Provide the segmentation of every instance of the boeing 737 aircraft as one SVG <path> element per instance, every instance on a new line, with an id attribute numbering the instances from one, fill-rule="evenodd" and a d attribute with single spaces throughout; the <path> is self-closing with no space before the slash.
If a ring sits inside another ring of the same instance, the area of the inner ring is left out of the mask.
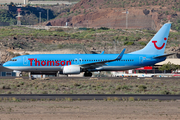
<path id="1" fill-rule="evenodd" d="M 140 50 L 126 54 L 124 54 L 125 50 L 125 49 L 119 54 L 103 54 L 105 53 L 99 54 L 44 54 L 26 55 L 15 57 L 13 58 L 9 61 L 3 64 L 4 67 L 14 70 L 18 71 L 35 72 L 43 74 L 44 73 L 51 72 L 68 75 L 71 74 L 79 74 L 84 71 L 84 77 L 88 77 L 92 76 L 92 72 L 99 71 L 118 71 L 132 69 L 141 67 L 146 66 L 151 66 L 157 63 L 165 60 L 167 56 L 172 55 L 170 54 L 164 54 L 165 48 L 167 43 L 169 32 L 171 27 L 171 23 L 167 23 L 162 26 L 162 27 L 144 48 Z"/>

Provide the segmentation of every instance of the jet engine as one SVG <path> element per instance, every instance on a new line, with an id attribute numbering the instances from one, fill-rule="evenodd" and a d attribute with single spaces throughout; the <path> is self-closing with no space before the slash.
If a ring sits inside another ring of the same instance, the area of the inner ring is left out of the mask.
<path id="1" fill-rule="evenodd" d="M 80 67 L 78 66 L 64 66 L 63 70 L 63 74 L 80 74 Z"/>

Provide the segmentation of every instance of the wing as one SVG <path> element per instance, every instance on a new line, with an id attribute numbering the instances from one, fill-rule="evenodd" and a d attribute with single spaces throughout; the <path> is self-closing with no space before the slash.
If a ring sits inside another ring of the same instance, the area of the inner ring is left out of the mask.
<path id="1" fill-rule="evenodd" d="M 117 58 L 110 60 L 103 61 L 91 63 L 79 65 L 82 67 L 80 68 L 95 68 L 100 67 L 104 65 L 106 65 L 106 63 L 111 62 L 118 60 L 121 60 L 122 56 L 123 56 L 126 49 L 122 49 L 124 50 L 117 56 Z"/>

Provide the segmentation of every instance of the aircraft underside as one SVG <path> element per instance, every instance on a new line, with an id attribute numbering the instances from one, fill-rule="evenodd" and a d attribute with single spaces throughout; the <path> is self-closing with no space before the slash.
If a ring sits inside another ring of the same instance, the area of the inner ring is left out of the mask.
<path id="1" fill-rule="evenodd" d="M 29 66 L 31 67 L 13 67 L 14 70 L 20 71 L 31 72 L 40 71 L 49 72 L 53 72 L 62 71 L 63 69 L 63 67 L 55 67 L 57 66 L 51 67 L 53 66 L 46 67 L 42 66 L 44 67 L 38 67 L 40 66 L 36 67 L 38 66 L 33 67 Z M 96 69 L 88 69 L 86 70 L 91 72 L 95 71 L 119 71 L 131 69 L 138 68 L 142 66 L 103 66 L 103 67 Z M 79 72 L 83 72 L 85 71 L 81 71 Z"/>

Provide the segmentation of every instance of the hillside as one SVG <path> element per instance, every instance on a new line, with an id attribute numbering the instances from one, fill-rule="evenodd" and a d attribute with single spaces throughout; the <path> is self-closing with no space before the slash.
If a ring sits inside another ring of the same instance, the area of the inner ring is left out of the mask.
<path id="1" fill-rule="evenodd" d="M 74 5 L 71 9 L 67 8 L 56 8 L 57 14 L 55 15 L 61 14 L 55 19 L 50 21 L 43 24 L 56 25 L 64 25 L 68 21 L 70 26 L 79 27 L 91 27 L 91 29 L 84 30 L 68 28 L 69 29 L 50 29 L 49 31 L 43 30 L 38 30 L 21 27 L 9 26 L 11 27 L 0 27 L 0 43 L 1 51 L 4 50 L 2 53 L 1 61 L 4 62 L 15 56 L 25 54 L 31 54 L 37 52 L 35 51 L 46 53 L 44 52 L 55 51 L 52 53 L 66 53 L 70 51 L 74 53 L 85 53 L 83 49 L 86 48 L 88 52 L 91 51 L 100 51 L 104 50 L 106 54 L 107 53 L 119 53 L 123 48 L 127 48 L 126 53 L 137 50 L 143 48 L 159 29 L 163 23 L 167 22 L 167 15 L 171 16 L 171 21 L 174 21 L 172 29 L 179 31 L 180 27 L 180 20 L 179 18 L 180 10 L 178 7 L 180 1 L 173 2 L 175 1 L 170 2 L 166 0 L 144 1 L 146 0 L 125 0 L 127 1 L 119 0 L 81 0 L 80 2 Z M 180 32 L 170 32 L 169 38 L 165 52 L 168 53 L 177 52 L 178 54 L 174 57 L 179 57 L 180 49 L 180 39 Z M 126 13 L 121 13 L 126 11 L 127 8 L 129 12 L 128 17 L 128 28 L 134 28 L 132 29 L 126 29 Z M 37 13 L 31 12 L 31 15 L 38 17 Z M 41 9 L 49 9 L 48 6 L 43 6 L 45 7 Z M 27 12 L 23 13 L 27 15 Z M 110 28 L 116 28 L 114 29 L 108 29 Z"/>
<path id="2" fill-rule="evenodd" d="M 151 30 L 135 30 L 131 29 L 127 30 L 117 29 L 119 30 L 113 29 L 104 28 L 83 30 L 69 28 L 67 29 L 50 29 L 49 31 L 45 30 L 40 30 L 32 29 L 24 27 L 11 26 L 9 27 L 0 27 L 0 37 L 1 57 L 1 61 L 4 62 L 15 56 L 19 55 L 28 54 L 32 54 L 38 51 L 38 53 L 48 53 L 52 50 L 52 53 L 85 53 L 84 48 L 86 48 L 88 52 L 92 51 L 96 51 L 100 52 L 104 50 L 106 54 L 107 53 L 119 53 L 123 48 L 127 48 L 126 53 L 134 51 L 143 48 L 149 41 L 153 37 L 156 32 Z M 180 32 L 170 32 L 168 43 L 166 49 L 165 53 L 170 53 L 175 52 L 180 53 L 179 44 Z"/>
<path id="3" fill-rule="evenodd" d="M 70 27 L 71 26 L 80 27 L 98 27 L 121 28 L 126 28 L 126 14 L 123 12 L 129 11 L 128 18 L 128 28 L 142 28 L 158 30 L 160 27 L 160 23 L 164 23 L 168 21 L 168 14 L 171 18 L 169 19 L 173 22 L 173 26 L 172 29 L 176 30 L 180 30 L 179 19 L 180 12 L 179 4 L 180 6 L 180 1 L 176 0 L 168 1 L 170 0 L 115 0 L 81 0 L 80 2 L 76 4 L 73 8 L 71 8 L 70 12 L 64 13 L 60 15 L 54 20 L 50 21 L 51 25 L 57 25 L 64 26 L 65 22 L 69 22 Z"/>

